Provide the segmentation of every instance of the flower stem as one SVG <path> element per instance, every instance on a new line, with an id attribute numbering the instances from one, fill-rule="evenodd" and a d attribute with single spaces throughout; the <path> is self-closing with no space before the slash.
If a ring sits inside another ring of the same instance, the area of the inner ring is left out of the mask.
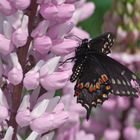
<path id="1" fill-rule="evenodd" d="M 30 35 L 34 27 L 33 27 L 36 14 L 37 10 L 37 6 L 38 6 L 35 0 L 31 0 L 31 2 L 30 6 L 25 13 L 29 18 L 28 28 L 29 36 L 26 44 L 25 45 L 25 46 L 19 48 L 17 51 L 18 58 L 23 70 L 23 73 L 25 73 L 25 71 L 26 67 L 25 69 L 27 59 L 27 55 L 30 43 L 31 43 L 32 39 L 32 37 Z M 9 124 L 10 127 L 11 125 L 14 129 L 14 133 L 12 139 L 13 140 L 17 140 L 16 136 L 17 132 L 17 130 L 18 126 L 15 119 L 16 117 L 17 111 L 19 107 L 21 99 L 22 91 L 23 87 L 23 83 L 21 81 L 21 83 L 13 87 L 12 104 L 12 108 Z"/>

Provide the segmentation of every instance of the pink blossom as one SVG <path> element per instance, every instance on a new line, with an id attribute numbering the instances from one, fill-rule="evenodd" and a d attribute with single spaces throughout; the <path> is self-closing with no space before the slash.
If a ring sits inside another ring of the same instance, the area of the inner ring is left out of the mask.
<path id="1" fill-rule="evenodd" d="M 12 3 L 14 6 L 16 8 L 20 10 L 23 10 L 27 8 L 30 4 L 30 1 L 32 0 L 23 0 L 25 1 L 21 0 L 15 0 L 17 1 L 12 1 Z"/>
<path id="2" fill-rule="evenodd" d="M 59 24 L 52 26 L 51 27 L 48 31 L 47 34 L 49 36 L 53 39 L 62 38 L 71 31 L 74 25 L 72 22 L 64 22 L 66 23 Z"/>
<path id="3" fill-rule="evenodd" d="M 133 126 L 129 126 L 125 128 L 123 134 L 124 132 L 124 135 L 125 139 L 130 140 L 136 140 L 137 138 L 138 133 L 137 129 Z M 131 132 L 131 133 L 130 134 L 130 132 Z"/>
<path id="4" fill-rule="evenodd" d="M 58 55 L 66 55 L 74 51 L 77 46 L 78 46 L 78 42 L 74 40 L 68 39 L 55 39 L 57 40 L 53 40 L 53 46 L 51 47 L 51 51 Z"/>
<path id="5" fill-rule="evenodd" d="M 58 112 L 60 113 L 50 114 L 51 115 L 47 114 L 39 118 L 32 121 L 30 125 L 31 129 L 39 133 L 43 133 L 48 131 L 51 130 L 52 130 L 58 127 L 64 123 L 67 119 L 68 117 L 68 113 L 66 112 Z M 39 124 L 41 125 L 38 125 Z"/>
<path id="6" fill-rule="evenodd" d="M 14 48 L 13 44 L 10 42 L 12 41 L 6 38 L 5 37 L 4 35 L 0 34 L 0 43 L 1 41 L 0 48 L 0 52 L 5 55 L 9 54 Z"/>
<path id="7" fill-rule="evenodd" d="M 11 55 L 11 58 L 13 67 L 12 68 L 8 73 L 8 79 L 11 83 L 15 85 L 19 84 L 22 80 L 23 76 L 23 73 L 22 68 L 18 60 L 16 53 L 11 53 L 10 57 Z"/>
<path id="8" fill-rule="evenodd" d="M 6 15 L 7 16 L 11 15 L 16 12 L 16 11 L 15 7 L 13 7 L 11 2 L 7 0 L 2 0 L 4 1 L 0 1 L 0 11 Z"/>
<path id="9" fill-rule="evenodd" d="M 21 24 L 21 27 L 18 28 L 13 32 L 12 37 L 12 41 L 13 43 L 17 48 L 20 47 L 24 46 L 26 44 L 28 35 L 28 27 L 27 29 L 28 23 L 28 17 L 26 16 L 24 16 Z"/>
<path id="10" fill-rule="evenodd" d="M 114 111 L 114 108 L 116 108 L 117 104 L 116 100 L 112 99 L 110 99 L 106 101 L 103 103 L 103 109 L 104 109 L 110 112 Z"/>
<path id="11" fill-rule="evenodd" d="M 56 6 L 52 3 L 48 4 L 42 4 L 40 10 L 41 15 L 47 20 L 53 20 L 56 16 L 58 12 L 57 6 Z"/>
<path id="12" fill-rule="evenodd" d="M 85 140 L 86 139 L 91 140 L 95 140 L 95 136 L 92 134 L 87 134 L 83 131 L 79 131 L 76 135 L 76 140 Z"/>
<path id="13" fill-rule="evenodd" d="M 52 43 L 51 39 L 47 36 L 40 36 L 42 37 L 38 37 L 34 39 L 34 44 L 35 50 L 42 54 L 47 54 L 50 49 L 52 45 Z"/>
<path id="14" fill-rule="evenodd" d="M 64 71 L 60 72 L 55 72 L 51 74 L 46 76 L 47 77 L 42 77 L 40 80 L 42 86 L 47 90 L 54 90 L 63 88 L 66 84 L 68 80 L 68 78 L 69 78 L 71 74 L 71 70 L 70 70 L 63 72 Z"/>
<path id="15" fill-rule="evenodd" d="M 104 134 L 105 140 L 119 140 L 120 134 L 120 132 L 119 131 L 114 129 L 115 130 L 111 129 L 106 129 L 108 130 L 105 130 Z"/>

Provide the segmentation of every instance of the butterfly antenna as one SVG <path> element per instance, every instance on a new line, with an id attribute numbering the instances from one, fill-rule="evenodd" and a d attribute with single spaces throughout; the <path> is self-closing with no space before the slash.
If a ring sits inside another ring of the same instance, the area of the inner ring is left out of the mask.
<path id="1" fill-rule="evenodd" d="M 69 35 L 64 38 L 67 38 L 74 37 L 79 40 L 82 41 L 83 39 L 75 35 Z"/>
<path id="2" fill-rule="evenodd" d="M 75 58 L 76 57 L 72 57 L 70 58 L 69 58 L 62 62 L 59 62 L 61 66 L 62 65 L 69 62 L 70 59 L 71 61 L 72 62 Z"/>

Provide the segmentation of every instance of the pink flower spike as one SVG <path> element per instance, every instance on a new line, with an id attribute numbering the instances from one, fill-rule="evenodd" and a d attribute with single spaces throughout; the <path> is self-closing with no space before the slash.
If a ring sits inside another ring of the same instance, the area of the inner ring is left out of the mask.
<path id="1" fill-rule="evenodd" d="M 47 54 L 50 49 L 52 45 L 52 43 L 51 39 L 47 36 L 40 36 L 42 37 L 38 37 L 34 39 L 34 44 L 35 50 L 42 54 Z"/>
<path id="2" fill-rule="evenodd" d="M 51 48 L 51 51 L 55 53 L 57 55 L 66 55 L 74 51 L 77 46 L 79 45 L 78 41 L 77 41 L 70 39 L 55 39 L 57 40 L 53 40 L 53 44 Z"/>
<path id="3" fill-rule="evenodd" d="M 40 81 L 40 82 L 44 89 L 45 88 L 47 90 L 55 90 L 63 88 L 66 84 L 71 74 L 71 70 L 66 70 L 68 71 L 59 72 L 55 72 L 51 74 L 41 78 Z"/>
<path id="4" fill-rule="evenodd" d="M 54 4 L 50 3 L 48 4 L 42 4 L 40 8 L 40 14 L 47 20 L 51 20 L 55 19 L 58 12 L 58 10 L 56 6 Z"/>
<path id="5" fill-rule="evenodd" d="M 55 70 L 58 64 L 61 57 L 59 56 L 55 57 L 54 57 L 50 59 L 46 62 L 47 63 L 43 65 L 40 69 L 40 76 L 41 78 L 47 75 L 48 74 L 52 74 Z"/>
<path id="6" fill-rule="evenodd" d="M 1 41 L 0 46 L 0 53 L 3 53 L 1 54 L 6 55 L 10 53 L 14 48 L 14 47 L 9 39 L 5 38 L 6 37 L 1 34 L 0 35 L 0 43 Z"/>
<path id="7" fill-rule="evenodd" d="M 45 35 L 49 25 L 49 21 L 44 20 L 40 22 L 36 28 L 32 31 L 31 36 L 35 38 L 36 37 L 37 37 Z"/>
<path id="8" fill-rule="evenodd" d="M 52 39 L 63 38 L 65 35 L 66 34 L 70 32 L 74 26 L 74 24 L 73 23 L 68 21 L 69 22 L 66 22 L 62 24 L 60 24 L 53 26 L 48 30 L 47 35 L 51 37 Z"/>
<path id="9" fill-rule="evenodd" d="M 22 81 L 23 77 L 23 73 L 22 68 L 18 60 L 17 54 L 15 53 L 11 53 L 10 55 L 13 66 L 13 68 L 9 71 L 8 75 L 8 79 L 13 85 L 17 85 L 18 84 Z"/>
<path id="10" fill-rule="evenodd" d="M 13 127 L 9 126 L 3 139 L 0 140 L 12 140 L 12 136 L 14 131 Z"/>
<path id="11" fill-rule="evenodd" d="M 25 10 L 30 4 L 31 0 L 23 0 L 25 1 L 21 0 L 17 0 L 12 2 L 15 7 L 19 10 Z"/>
<path id="12" fill-rule="evenodd" d="M 16 12 L 16 11 L 15 7 L 13 7 L 11 2 L 7 0 L 0 0 L 0 11 L 7 16 L 9 16 Z"/>
<path id="13" fill-rule="evenodd" d="M 37 65 L 25 74 L 25 79 L 24 77 L 23 83 L 24 85 L 27 90 L 31 90 L 37 88 L 39 85 L 39 70 L 44 63 L 45 62 L 41 60 L 36 64 Z"/>
<path id="14" fill-rule="evenodd" d="M 33 120 L 30 125 L 30 127 L 32 130 L 37 132 L 41 134 L 49 131 L 59 127 L 61 125 L 66 121 L 67 121 L 68 117 L 69 117 L 68 112 L 62 111 L 61 113 L 59 112 L 60 113 L 50 114 L 45 114 L 47 115 Z M 39 124 L 41 125 L 38 125 Z"/>
<path id="15" fill-rule="evenodd" d="M 24 16 L 22 22 L 21 27 L 16 30 L 12 35 L 12 41 L 13 43 L 17 48 L 20 47 L 24 46 L 26 44 L 28 36 L 28 16 Z"/>

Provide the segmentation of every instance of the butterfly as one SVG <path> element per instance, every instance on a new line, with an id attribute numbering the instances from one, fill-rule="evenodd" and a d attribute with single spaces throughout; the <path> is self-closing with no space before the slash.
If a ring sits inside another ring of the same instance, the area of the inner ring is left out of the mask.
<path id="1" fill-rule="evenodd" d="M 71 58 L 73 62 L 74 60 L 74 65 L 72 71 L 73 72 L 70 78 L 71 83 L 72 82 L 76 81 L 75 89 L 74 87 L 75 92 L 74 96 L 77 96 L 77 103 L 81 103 L 82 106 L 86 108 L 87 112 L 86 118 L 89 119 L 92 107 L 96 107 L 99 104 L 103 104 L 104 101 L 108 99 L 110 93 L 111 94 L 122 96 L 131 96 L 138 97 L 138 94 L 136 89 L 132 87 L 131 82 L 129 81 L 134 80 L 139 84 L 140 84 L 140 80 L 136 77 L 136 75 L 127 68 L 115 60 L 108 56 L 106 55 L 110 53 L 111 53 L 111 48 L 113 45 L 115 40 L 115 36 L 110 32 L 107 32 L 97 37 L 90 40 L 86 39 L 83 39 L 81 44 L 77 47 L 75 51 L 75 56 Z"/>

